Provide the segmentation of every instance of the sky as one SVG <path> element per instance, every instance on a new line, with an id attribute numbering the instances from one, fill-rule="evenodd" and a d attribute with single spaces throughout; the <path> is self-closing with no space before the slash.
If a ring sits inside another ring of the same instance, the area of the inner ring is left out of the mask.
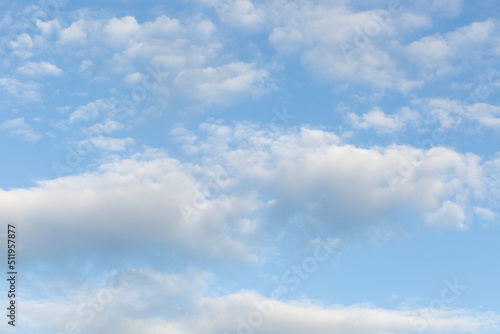
<path id="1" fill-rule="evenodd" d="M 498 299 L 500 236 L 500 3 L 495 0 L 343 0 L 317 1 L 265 0 L 73 1 L 69 0 L 1 1 L 0 6 L 0 222 L 0 253 L 7 256 L 7 224 L 15 224 L 18 264 L 16 327 L 7 324 L 8 281 L 1 280 L 2 333 L 233 334 L 331 334 L 500 333 L 500 306 Z"/>

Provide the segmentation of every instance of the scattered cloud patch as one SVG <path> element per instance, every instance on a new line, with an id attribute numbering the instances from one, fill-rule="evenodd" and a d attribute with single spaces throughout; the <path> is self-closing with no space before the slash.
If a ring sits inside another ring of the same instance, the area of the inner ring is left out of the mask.
<path id="1" fill-rule="evenodd" d="M 46 75 L 53 76 L 57 76 L 62 75 L 63 71 L 55 65 L 51 64 L 47 62 L 41 62 L 37 63 L 33 62 L 29 62 L 19 68 L 18 67 L 18 72 L 25 75 L 34 76 L 42 76 Z"/>
<path id="2" fill-rule="evenodd" d="M 35 132 L 32 127 L 25 122 L 24 117 L 14 119 L 3 122 L 5 123 L 0 124 L 0 128 L 5 131 L 7 131 L 12 135 L 19 138 L 24 141 L 32 143 L 39 141 L 42 137 L 42 135 Z"/>

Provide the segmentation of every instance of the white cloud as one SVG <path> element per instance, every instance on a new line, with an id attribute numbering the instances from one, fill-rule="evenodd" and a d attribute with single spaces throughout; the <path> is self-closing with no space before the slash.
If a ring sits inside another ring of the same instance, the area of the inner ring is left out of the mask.
<path id="1" fill-rule="evenodd" d="M 476 66 L 481 62 L 481 58 L 492 55 L 494 48 L 500 46 L 500 38 L 497 36 L 500 30 L 497 22 L 490 19 L 485 21 L 472 23 L 469 25 L 457 28 L 456 30 L 443 35 L 437 34 L 425 37 L 408 45 L 405 51 L 413 62 L 419 64 L 420 68 L 431 74 L 435 74 L 440 75 L 463 70 L 464 66 Z M 463 64 L 458 64 L 456 60 L 462 60 Z"/>
<path id="2" fill-rule="evenodd" d="M 210 105 L 228 105 L 245 98 L 257 98 L 272 88 L 268 70 L 250 62 L 233 61 L 234 55 L 221 61 L 219 53 L 222 48 L 215 25 L 210 21 L 201 17 L 189 20 L 180 20 L 162 15 L 153 20 L 140 23 L 132 16 L 99 20 L 82 18 L 61 31 L 58 47 L 68 52 L 66 44 L 71 43 L 70 51 L 78 57 L 85 53 L 88 59 L 79 60 L 81 69 L 86 71 L 92 63 L 102 62 L 95 50 L 101 50 L 103 54 L 109 52 L 104 63 L 99 68 L 105 69 L 98 74 L 99 80 L 108 80 L 114 77 L 122 79 L 129 85 L 137 85 L 141 84 L 154 94 L 144 104 L 145 109 L 154 102 L 165 103 L 166 98 L 170 99 L 171 90 L 176 90 L 176 96 L 188 97 L 189 104 L 194 90 L 196 107 L 203 107 L 203 103 Z M 152 73 L 159 70 L 163 73 Z"/>
<path id="3" fill-rule="evenodd" d="M 22 82 L 14 78 L 4 77 L 0 77 L 0 88 L 13 98 L 18 102 L 36 102 L 40 101 L 40 88 L 38 84 L 23 81 Z"/>
<path id="4" fill-rule="evenodd" d="M 202 69 L 196 69 L 181 71 L 174 81 L 174 85 L 180 88 L 184 93 L 196 98 L 208 105 L 225 105 L 232 104 L 238 98 L 252 97 L 256 98 L 261 96 L 269 90 L 268 81 L 269 74 L 267 70 L 255 68 L 253 64 L 241 63 L 231 63 L 220 67 L 214 68 L 210 67 Z"/>
<path id="5" fill-rule="evenodd" d="M 74 22 L 67 28 L 63 28 L 60 34 L 60 39 L 61 43 L 66 44 L 85 44 L 87 41 L 87 34 L 86 30 L 87 23 L 83 20 L 79 20 Z"/>
<path id="6" fill-rule="evenodd" d="M 201 296 L 212 279 L 212 274 L 192 269 L 177 273 L 168 274 L 145 268 L 137 269 L 125 268 L 108 273 L 104 278 L 94 279 L 92 284 L 69 284 L 65 281 L 57 281 L 66 292 L 64 298 L 60 297 L 55 285 L 51 282 L 44 280 L 40 282 L 27 280 L 25 288 L 37 296 L 35 300 L 24 298 L 23 303 L 25 307 L 25 320 L 22 327 L 31 332 L 43 333 L 48 332 L 58 333 L 66 331 L 67 326 L 73 326 L 83 332 L 103 333 L 112 329 L 126 333 L 130 330 L 137 330 L 138 319 L 150 321 L 151 327 L 147 327 L 145 331 L 154 331 L 155 324 L 164 322 L 155 319 L 157 314 L 161 313 L 162 319 L 176 321 L 181 320 L 185 312 L 179 302 L 186 303 Z M 157 330 L 164 330 L 181 326 L 171 323 Z M 49 317 L 47 316 L 59 307 L 59 317 Z"/>
<path id="7" fill-rule="evenodd" d="M 202 172 L 199 167 L 181 163 L 162 154 L 151 153 L 143 157 L 138 156 L 101 165 L 97 172 L 40 182 L 36 188 L 27 189 L 0 190 L 0 206 L 7 219 L 13 219 L 26 230 L 25 241 L 30 245 L 25 251 L 31 259 L 48 254 L 64 257 L 76 252 L 85 257 L 97 252 L 108 250 L 121 256 L 134 248 L 129 246 L 135 244 L 139 253 L 159 247 L 167 252 L 175 252 L 179 255 L 193 254 L 197 257 L 211 257 L 228 256 L 233 258 L 250 260 L 252 248 L 241 241 L 237 230 L 233 231 L 230 226 L 256 207 L 252 194 L 223 194 L 211 199 L 197 191 L 206 181 L 195 176 Z M 187 204 L 202 208 L 200 214 L 186 222 L 180 209 Z M 50 236 L 52 228 L 56 228 L 62 239 L 60 243 L 52 244 Z M 139 238 L 136 231 L 138 225 L 150 231 Z M 81 246 L 92 242 L 93 246 L 82 251 Z M 114 240 L 114 246 L 109 250 L 108 240 Z M 30 209 L 22 209 L 24 202 Z M 93 229 L 98 229 L 100 233 L 94 234 Z"/>
<path id="8" fill-rule="evenodd" d="M 367 332 L 381 334 L 391 333 L 408 334 L 423 331 L 427 333 L 496 333 L 500 328 L 500 316 L 493 312 L 482 312 L 466 309 L 450 309 L 438 310 L 433 308 L 391 309 L 380 308 L 370 304 L 345 305 L 323 305 L 307 300 L 280 301 L 264 297 L 257 293 L 243 290 L 235 293 L 214 294 L 209 285 L 213 275 L 193 270 L 171 274 L 145 269 L 130 269 L 110 277 L 106 284 L 98 280 L 91 288 L 84 286 L 74 288 L 63 297 L 54 297 L 43 300 L 24 300 L 25 324 L 33 332 L 40 332 L 46 328 L 58 333 L 69 323 L 82 330 L 98 334 L 114 331 L 126 334 L 139 332 L 148 334 L 167 333 L 181 334 L 196 333 L 216 334 L 221 333 L 250 333 L 277 334 L 281 333 L 300 334 L 311 332 L 323 334 L 338 332 L 348 334 L 363 334 Z M 56 311 L 59 317 L 51 317 Z"/>
<path id="9" fill-rule="evenodd" d="M 480 102 L 480 100 L 473 95 L 469 95 L 464 101 L 438 98 L 428 99 L 417 99 L 411 102 L 421 109 L 422 113 L 430 116 L 431 121 L 436 121 L 440 123 L 441 128 L 446 129 L 455 128 L 467 122 L 477 122 L 479 125 L 496 129 L 500 129 L 500 107 L 486 103 Z"/>
<path id="10" fill-rule="evenodd" d="M 126 150 L 128 146 L 136 144 L 133 138 L 114 138 L 102 136 L 97 136 L 99 137 L 94 137 L 89 139 L 92 144 L 99 149 L 107 151 L 116 152 L 122 152 Z"/>
<path id="11" fill-rule="evenodd" d="M 111 120 L 107 120 L 103 122 L 95 124 L 91 126 L 84 130 L 84 133 L 93 134 L 99 134 L 104 133 L 108 134 L 116 131 L 124 129 L 125 126 L 121 123 L 117 121 Z"/>
<path id="12" fill-rule="evenodd" d="M 140 30 L 140 26 L 137 22 L 135 18 L 131 16 L 127 16 L 120 19 L 116 18 L 112 18 L 103 28 L 104 37 L 107 41 L 113 45 L 125 45 L 132 39 L 132 35 Z"/>
<path id="13" fill-rule="evenodd" d="M 365 233 L 376 236 L 390 230 L 404 213 L 413 212 L 416 220 L 434 226 L 464 229 L 470 222 L 469 211 L 475 200 L 480 199 L 495 188 L 490 189 L 479 158 L 471 154 L 460 154 L 444 147 L 425 150 L 404 146 L 361 148 L 345 144 L 333 133 L 305 127 L 298 130 L 280 130 L 274 131 L 251 124 L 236 124 L 232 126 L 214 123 L 202 125 L 203 139 L 190 139 L 181 145 L 198 146 L 199 164 L 183 163 L 164 154 L 153 152 L 103 164 L 95 172 L 41 182 L 31 189 L 15 189 L 0 192 L 0 208 L 5 219 L 15 221 L 25 228 L 26 252 L 32 256 L 54 254 L 68 255 L 82 244 L 94 244 L 84 253 L 102 250 L 108 246 L 100 241 L 113 239 L 117 250 L 126 245 L 143 245 L 136 229 L 138 223 L 148 231 L 146 243 L 193 256 L 224 257 L 228 256 L 247 261 L 257 261 L 273 238 L 269 233 L 270 224 L 278 230 L 299 214 L 307 225 L 313 226 L 311 238 L 333 232 L 348 236 L 354 233 Z M 127 139 L 104 139 L 96 143 L 106 149 L 124 150 Z M 56 230 L 62 242 L 53 245 L 49 236 Z M 99 229 L 99 238 L 93 233 L 94 229 Z M 67 252 L 61 253 L 61 248 L 68 247 Z"/>
<path id="14" fill-rule="evenodd" d="M 24 141 L 33 143 L 36 142 L 42 138 L 42 135 L 37 133 L 25 122 L 24 117 L 20 117 L 22 118 L 13 119 L 0 124 L 0 129 L 8 131 L 12 135 L 18 137 Z"/>
<path id="15" fill-rule="evenodd" d="M 24 33 L 19 35 L 18 35 L 15 41 L 11 41 L 9 44 L 10 48 L 13 50 L 13 54 L 23 59 L 26 59 L 32 56 L 33 41 L 29 34 Z"/>
<path id="16" fill-rule="evenodd" d="M 191 321 L 194 322 L 194 330 L 206 333 L 234 332 L 241 333 L 253 331 L 268 334 L 288 333 L 295 334 L 310 332 L 325 334 L 335 332 L 350 334 L 375 333 L 414 333 L 423 328 L 426 332 L 483 333 L 492 333 L 499 328 L 499 316 L 492 313 L 482 313 L 464 309 L 441 311 L 420 309 L 408 310 L 393 310 L 380 308 L 364 304 L 348 306 L 337 305 L 325 306 L 316 304 L 307 300 L 286 302 L 277 301 L 263 297 L 251 292 L 242 291 L 237 293 L 216 298 L 207 298 L 198 303 L 200 311 L 206 316 L 198 320 L 195 315 L 185 321 L 191 330 Z M 218 322 L 207 320 L 218 318 Z M 273 314 L 266 318 L 265 314 Z"/>
<path id="17" fill-rule="evenodd" d="M 101 99 L 88 103 L 87 105 L 81 106 L 75 111 L 69 115 L 68 120 L 70 123 L 78 121 L 87 121 L 95 119 L 99 116 L 103 116 L 113 112 L 115 108 L 115 104 L 110 100 L 99 100 Z"/>
<path id="18" fill-rule="evenodd" d="M 83 60 L 80 65 L 79 68 L 81 71 L 85 71 L 89 69 L 93 64 L 93 62 L 89 60 Z"/>
<path id="19" fill-rule="evenodd" d="M 141 81 L 144 77 L 141 73 L 137 72 L 129 74 L 126 76 L 125 77 L 125 82 L 130 85 L 135 85 L 141 82 Z"/>
<path id="20" fill-rule="evenodd" d="M 23 67 L 18 68 L 18 72 L 25 75 L 34 76 L 41 76 L 46 75 L 59 76 L 64 72 L 55 65 L 43 61 L 38 63 L 32 62 L 26 63 Z"/>
<path id="21" fill-rule="evenodd" d="M 347 81 L 355 83 L 368 84 L 375 87 L 390 88 L 406 91 L 420 84 L 420 82 L 406 79 L 403 70 L 397 67 L 397 63 L 392 54 L 393 46 L 389 41 L 393 40 L 399 31 L 404 31 L 409 28 L 417 28 L 427 25 L 426 20 L 410 19 L 407 14 L 391 11 L 387 8 L 357 12 L 352 11 L 341 2 L 336 4 L 314 4 L 310 2 L 303 1 L 281 3 L 279 10 L 280 15 L 269 37 L 270 41 L 280 53 L 289 54 L 298 54 L 303 65 L 311 70 L 317 75 L 333 81 Z"/>
<path id="22" fill-rule="evenodd" d="M 218 1 L 214 1 L 212 5 L 214 6 L 217 13 L 222 21 L 236 27 L 254 30 L 259 30 L 266 25 L 265 11 L 260 8 L 256 8 L 252 2 L 247 0 L 220 0 Z"/>
<path id="23" fill-rule="evenodd" d="M 58 20 L 56 19 L 49 21 L 43 21 L 38 19 L 37 21 L 36 19 L 36 25 L 39 30 L 44 37 L 49 37 L 52 35 L 57 34 L 60 32 L 61 26 Z"/>
<path id="24" fill-rule="evenodd" d="M 494 220 L 496 216 L 496 213 L 489 209 L 480 207 L 474 207 L 474 212 L 479 218 L 487 220 Z"/>
<path id="25" fill-rule="evenodd" d="M 417 123 L 420 117 L 418 113 L 406 107 L 399 110 L 396 114 L 390 115 L 384 113 L 380 108 L 377 107 L 369 112 L 362 115 L 361 117 L 352 112 L 347 114 L 348 120 L 355 129 L 368 129 L 372 128 L 379 133 L 393 133 L 398 131 L 405 127 L 409 123 Z"/>
<path id="26" fill-rule="evenodd" d="M 455 227 L 462 230 L 466 230 L 467 228 L 465 221 L 466 217 L 464 212 L 462 208 L 458 205 L 450 201 L 445 201 L 442 205 L 437 211 L 427 214 L 426 219 L 427 223 L 431 226 L 440 228 L 444 228 Z"/>
<path id="27" fill-rule="evenodd" d="M 176 142 L 181 144 L 181 148 L 184 153 L 188 155 L 195 154 L 199 152 L 199 147 L 192 145 L 197 141 L 197 136 L 193 132 L 186 129 L 179 125 L 176 125 L 173 129 L 169 134 L 173 139 Z"/>

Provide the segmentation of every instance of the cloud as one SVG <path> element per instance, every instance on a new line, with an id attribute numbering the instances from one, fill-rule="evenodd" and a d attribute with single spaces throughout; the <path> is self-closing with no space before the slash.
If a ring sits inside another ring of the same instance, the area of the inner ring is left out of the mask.
<path id="1" fill-rule="evenodd" d="M 500 38 L 498 38 L 499 26 L 495 20 L 490 19 L 480 22 L 474 22 L 466 26 L 460 27 L 451 32 L 444 34 L 436 34 L 424 37 L 419 40 L 413 42 L 406 47 L 406 51 L 412 62 L 418 64 L 420 69 L 425 70 L 428 74 L 440 75 L 459 72 L 482 63 L 481 59 L 493 56 L 496 48 L 500 45 Z"/>
<path id="2" fill-rule="evenodd" d="M 47 38 L 59 33 L 61 29 L 61 26 L 58 20 L 56 19 L 48 21 L 43 21 L 38 19 L 37 21 L 36 19 L 36 25 L 38 29 L 41 33 L 41 35 Z"/>
<path id="3" fill-rule="evenodd" d="M 116 152 L 122 152 L 126 150 L 127 146 L 136 144 L 133 138 L 114 138 L 102 136 L 97 136 L 99 137 L 94 137 L 89 139 L 93 146 L 99 149 L 107 151 Z"/>
<path id="4" fill-rule="evenodd" d="M 213 276 L 212 274 L 191 269 L 176 273 L 164 273 L 146 268 L 123 268 L 93 279 L 93 284 L 73 282 L 72 286 L 65 281 L 57 281 L 65 290 L 65 296 L 60 296 L 55 285 L 48 281 L 38 282 L 29 280 L 29 274 L 25 286 L 27 295 L 33 294 L 34 299 L 25 298 L 23 302 L 26 317 L 23 326 L 26 332 L 53 333 L 65 332 L 69 327 L 86 331 L 101 333 L 121 324 L 127 323 L 120 331 L 127 331 L 135 328 L 136 320 L 130 321 L 126 319 L 146 319 L 154 323 L 158 322 L 157 318 L 175 321 L 182 319 L 184 310 L 183 305 L 188 306 L 189 299 L 196 299 L 204 293 Z M 59 317 L 48 317 L 56 308 L 60 308 Z M 175 328 L 176 324 L 170 324 L 165 328 Z M 40 288 L 41 284 L 45 287 L 42 292 Z"/>
<path id="5" fill-rule="evenodd" d="M 84 130 L 84 132 L 89 134 L 104 133 L 108 134 L 117 131 L 124 129 L 125 126 L 121 123 L 117 121 L 111 120 L 107 120 L 103 122 L 95 124 L 91 126 Z"/>
<path id="6" fill-rule="evenodd" d="M 47 75 L 58 76 L 64 72 L 56 66 L 47 62 L 41 62 L 37 63 L 33 62 L 27 62 L 23 67 L 18 68 L 18 72 L 25 75 L 36 76 L 40 76 Z"/>
<path id="7" fill-rule="evenodd" d="M 465 221 L 466 217 L 462 208 L 458 205 L 450 201 L 445 201 L 442 205 L 436 212 L 430 213 L 427 216 L 427 221 L 429 225 L 440 228 L 455 227 L 462 230 L 466 230 L 467 228 Z"/>
<path id="8" fill-rule="evenodd" d="M 267 210 L 274 215 L 272 219 L 277 223 L 293 219 L 294 215 L 302 215 L 311 226 L 340 232 L 384 229 L 397 220 L 397 216 L 409 211 L 416 212 L 422 221 L 432 222 L 434 216 L 429 216 L 457 194 L 463 195 L 461 206 L 484 195 L 485 181 L 477 156 L 470 154 L 461 155 L 449 149 L 438 147 L 428 150 L 414 147 L 393 145 L 386 147 L 361 148 L 342 143 L 338 137 L 326 131 L 304 127 L 296 131 L 271 131 L 265 128 L 239 125 L 234 128 L 215 124 L 208 124 L 202 127 L 207 133 L 207 138 L 197 145 L 206 154 L 226 168 L 227 172 L 237 175 L 232 182 L 238 182 L 242 188 L 258 189 L 268 199 L 273 199 Z M 463 228 L 461 224 L 447 226 Z M 239 147 L 232 151 L 227 147 Z"/>
<path id="9" fill-rule="evenodd" d="M 423 99 L 417 99 L 411 102 L 420 109 L 423 116 L 429 116 L 431 122 L 439 122 L 441 129 L 452 129 L 462 125 L 466 125 L 469 123 L 476 123 L 483 127 L 487 127 L 495 129 L 499 129 L 500 125 L 500 107 L 482 102 L 476 96 L 471 93 L 465 100 L 453 100 L 441 98 Z"/>
<path id="10" fill-rule="evenodd" d="M 63 296 L 39 300 L 24 300 L 25 324 L 32 332 L 59 332 L 71 323 L 76 328 L 98 334 L 116 331 L 126 334 L 139 332 L 150 334 L 167 332 L 177 334 L 200 333 L 214 334 L 221 333 L 252 333 L 275 334 L 282 333 L 299 334 L 311 331 L 324 334 L 334 332 L 350 334 L 375 333 L 412 333 L 423 330 L 430 333 L 495 333 L 500 328 L 500 316 L 492 312 L 480 312 L 468 309 L 441 308 L 385 309 L 370 304 L 342 305 L 322 305 L 306 299 L 283 301 L 265 297 L 253 291 L 241 291 L 215 295 L 210 283 L 215 277 L 209 273 L 192 270 L 176 273 L 164 273 L 148 269 L 127 269 L 108 276 L 105 281 L 99 280 L 93 284 L 74 287 Z M 51 317 L 57 311 L 59 317 Z"/>
<path id="11" fill-rule="evenodd" d="M 484 208 L 480 207 L 474 207 L 474 211 L 475 215 L 482 219 L 487 220 L 494 220 L 496 216 L 496 213 L 489 209 Z"/>
<path id="12" fill-rule="evenodd" d="M 85 44 L 87 41 L 87 23 L 83 20 L 79 20 L 74 22 L 68 27 L 61 30 L 60 37 L 60 42 L 63 44 Z"/>
<path id="13" fill-rule="evenodd" d="M 88 60 L 83 60 L 80 65 L 79 67 L 80 71 L 86 71 L 90 68 L 92 67 L 93 63 L 92 61 Z"/>
<path id="14" fill-rule="evenodd" d="M 164 249 L 167 254 L 173 252 L 179 256 L 186 256 L 191 253 L 198 258 L 228 256 L 239 259 L 250 259 L 253 246 L 244 244 L 238 236 L 242 233 L 230 227 L 256 206 L 251 194 L 229 194 L 210 199 L 200 197 L 194 192 L 204 180 L 196 177 L 201 171 L 199 167 L 184 164 L 163 154 L 148 157 L 138 156 L 101 165 L 97 172 L 65 177 L 41 182 L 35 188 L 0 191 L 2 211 L 26 230 L 27 258 L 41 260 L 47 253 L 57 257 L 80 256 L 88 258 L 102 251 L 108 251 L 122 260 L 136 252 L 146 254 L 153 249 Z M 186 222 L 180 209 L 187 203 L 195 203 L 203 208 L 202 214 L 196 219 Z M 56 233 L 62 238 L 60 243 L 51 245 L 49 234 Z M 149 231 L 140 238 L 137 234 L 138 225 Z M 26 199 L 29 210 L 19 210 L 22 206 L 22 198 Z M 89 243 L 94 244 L 92 248 L 80 248 Z M 93 233 L 98 228 L 99 233 Z M 114 240 L 111 245 L 108 240 Z"/>
<path id="15" fill-rule="evenodd" d="M 281 19 L 274 27 L 269 37 L 270 41 L 279 52 L 285 54 L 298 54 L 303 65 L 317 75 L 335 82 L 343 82 L 348 81 L 352 83 L 367 84 L 374 87 L 395 89 L 406 91 L 419 85 L 419 81 L 407 79 L 402 68 L 398 68 L 392 45 L 388 42 L 396 37 L 399 31 L 404 31 L 411 27 L 415 29 L 427 25 L 425 20 L 413 19 L 413 15 L 402 12 L 400 6 L 394 10 L 392 7 L 355 12 L 341 2 L 337 4 L 314 4 L 305 1 L 296 3 L 288 2 L 280 9 Z"/>
<path id="16" fill-rule="evenodd" d="M 184 92 L 200 100 L 207 105 L 225 105 L 234 103 L 236 100 L 249 97 L 258 98 L 268 91 L 269 74 L 267 70 L 260 69 L 256 69 L 254 65 L 238 62 L 240 63 L 232 63 L 216 68 L 206 68 L 181 71 L 174 81 L 174 85 L 180 88 Z"/>
<path id="17" fill-rule="evenodd" d="M 136 18 L 131 16 L 108 19 L 86 18 L 84 14 L 79 20 L 62 29 L 55 47 L 57 51 L 73 54 L 82 71 L 86 70 L 93 64 L 98 68 L 102 68 L 98 75 L 99 80 L 116 80 L 131 85 L 140 85 L 152 94 L 151 101 L 143 101 L 145 107 L 156 102 L 165 103 L 165 99 L 172 99 L 171 91 L 175 90 L 177 96 L 182 96 L 188 104 L 193 103 L 191 99 L 194 93 L 196 107 L 207 105 L 229 105 L 246 98 L 257 98 L 272 88 L 269 71 L 253 62 L 245 62 L 229 57 L 222 61 L 219 52 L 223 49 L 215 26 L 211 21 L 201 18 L 181 20 L 162 15 L 152 20 L 138 23 Z M 80 59 L 84 53 L 87 59 Z"/>
<path id="18" fill-rule="evenodd" d="M 29 35 L 25 33 L 18 35 L 15 41 L 10 41 L 9 45 L 13 52 L 13 54 L 21 58 L 22 59 L 26 59 L 31 57 L 32 55 L 33 41 L 30 35 Z"/>
<path id="19" fill-rule="evenodd" d="M 249 29 L 254 31 L 262 29 L 262 27 L 266 25 L 265 11 L 261 8 L 257 8 L 251 1 L 245 0 L 222 0 L 218 1 L 211 1 L 219 17 L 223 22 L 239 28 Z"/>
<path id="20" fill-rule="evenodd" d="M 14 98 L 16 102 L 36 102 L 40 101 L 40 88 L 38 84 L 29 82 L 21 81 L 14 78 L 8 77 L 0 77 L 0 88 L 4 91 L 9 95 Z"/>
<path id="21" fill-rule="evenodd" d="M 141 73 L 137 72 L 129 74 L 125 77 L 125 82 L 130 85 L 135 85 L 139 84 L 142 79 L 143 79 L 143 75 Z"/>
<path id="22" fill-rule="evenodd" d="M 112 100 L 103 100 L 99 99 L 89 103 L 83 106 L 78 107 L 77 110 L 70 114 L 68 118 L 68 122 L 71 123 L 78 121 L 89 121 L 98 118 L 99 116 L 103 116 L 107 115 L 111 113 L 115 110 L 115 105 Z"/>
<path id="23" fill-rule="evenodd" d="M 34 143 L 38 141 L 43 137 L 37 133 L 25 122 L 24 117 L 20 117 L 22 118 L 13 119 L 0 124 L 0 128 L 9 132 L 12 136 L 18 137 L 22 140 L 27 142 Z"/>
<path id="24" fill-rule="evenodd" d="M 390 115 L 385 114 L 380 108 L 377 107 L 369 112 L 362 115 L 361 117 L 354 113 L 347 113 L 348 122 L 356 129 L 368 129 L 373 128 L 378 133 L 384 134 L 385 133 L 393 133 L 398 131 L 405 127 L 409 123 L 415 123 L 419 121 L 420 116 L 417 112 L 413 111 L 408 108 L 401 108 L 396 114 Z"/>
<path id="25" fill-rule="evenodd" d="M 85 257 L 101 251 L 111 252 L 120 259 L 158 247 L 166 252 L 197 258 L 231 258 L 243 261 L 257 261 L 265 256 L 266 251 L 281 230 L 293 231 L 288 223 L 300 217 L 308 227 L 304 236 L 313 239 L 321 235 L 337 234 L 346 238 L 359 234 L 376 238 L 390 231 L 409 213 L 418 222 L 432 226 L 465 229 L 471 225 L 470 209 L 474 203 L 497 189 L 495 184 L 489 185 L 479 158 L 472 154 L 461 154 L 449 149 L 438 147 L 428 150 L 406 146 L 361 148 L 342 143 L 338 136 L 327 131 L 305 127 L 287 130 L 273 130 L 257 125 L 237 123 L 231 126 L 215 122 L 203 124 L 199 137 L 180 143 L 189 149 L 188 155 L 198 154 L 196 164 L 180 161 L 164 153 L 152 151 L 103 163 L 96 171 L 39 182 L 35 188 L 0 190 L 0 207 L 6 220 L 16 221 L 24 230 L 28 257 L 50 256 L 69 256 L 75 252 Z M 120 151 L 133 142 L 129 139 L 102 138 L 102 148 Z M 56 244 L 50 242 L 52 233 L 56 233 L 62 240 Z M 150 232 L 137 236 L 137 225 Z M 93 248 L 81 249 L 85 244 L 94 244 Z M 491 163 L 488 168 L 498 171 Z M 105 240 L 113 240 L 112 247 Z"/>
<path id="26" fill-rule="evenodd" d="M 121 45 L 125 45 L 131 40 L 133 35 L 139 31 L 141 27 L 133 16 L 128 16 L 120 19 L 116 18 L 112 18 L 103 28 L 104 38 L 108 40 L 111 44 L 116 46 Z"/>

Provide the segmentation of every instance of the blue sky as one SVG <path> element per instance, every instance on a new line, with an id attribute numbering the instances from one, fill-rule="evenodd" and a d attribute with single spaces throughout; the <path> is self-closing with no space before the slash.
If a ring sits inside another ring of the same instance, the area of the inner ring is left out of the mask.
<path id="1" fill-rule="evenodd" d="M 152 1 L 0 1 L 0 97 L 0 126 L 2 166 L 0 177 L 0 217 L 5 225 L 10 221 L 18 227 L 20 290 L 18 327 L 1 325 L 8 333 L 172 333 L 176 334 L 283 333 L 500 333 L 500 310 L 497 298 L 500 275 L 499 250 L 500 150 L 500 6 L 495 0 L 347 1 L 228 0 Z M 5 234 L 0 234 L 0 242 L 5 247 Z"/>

